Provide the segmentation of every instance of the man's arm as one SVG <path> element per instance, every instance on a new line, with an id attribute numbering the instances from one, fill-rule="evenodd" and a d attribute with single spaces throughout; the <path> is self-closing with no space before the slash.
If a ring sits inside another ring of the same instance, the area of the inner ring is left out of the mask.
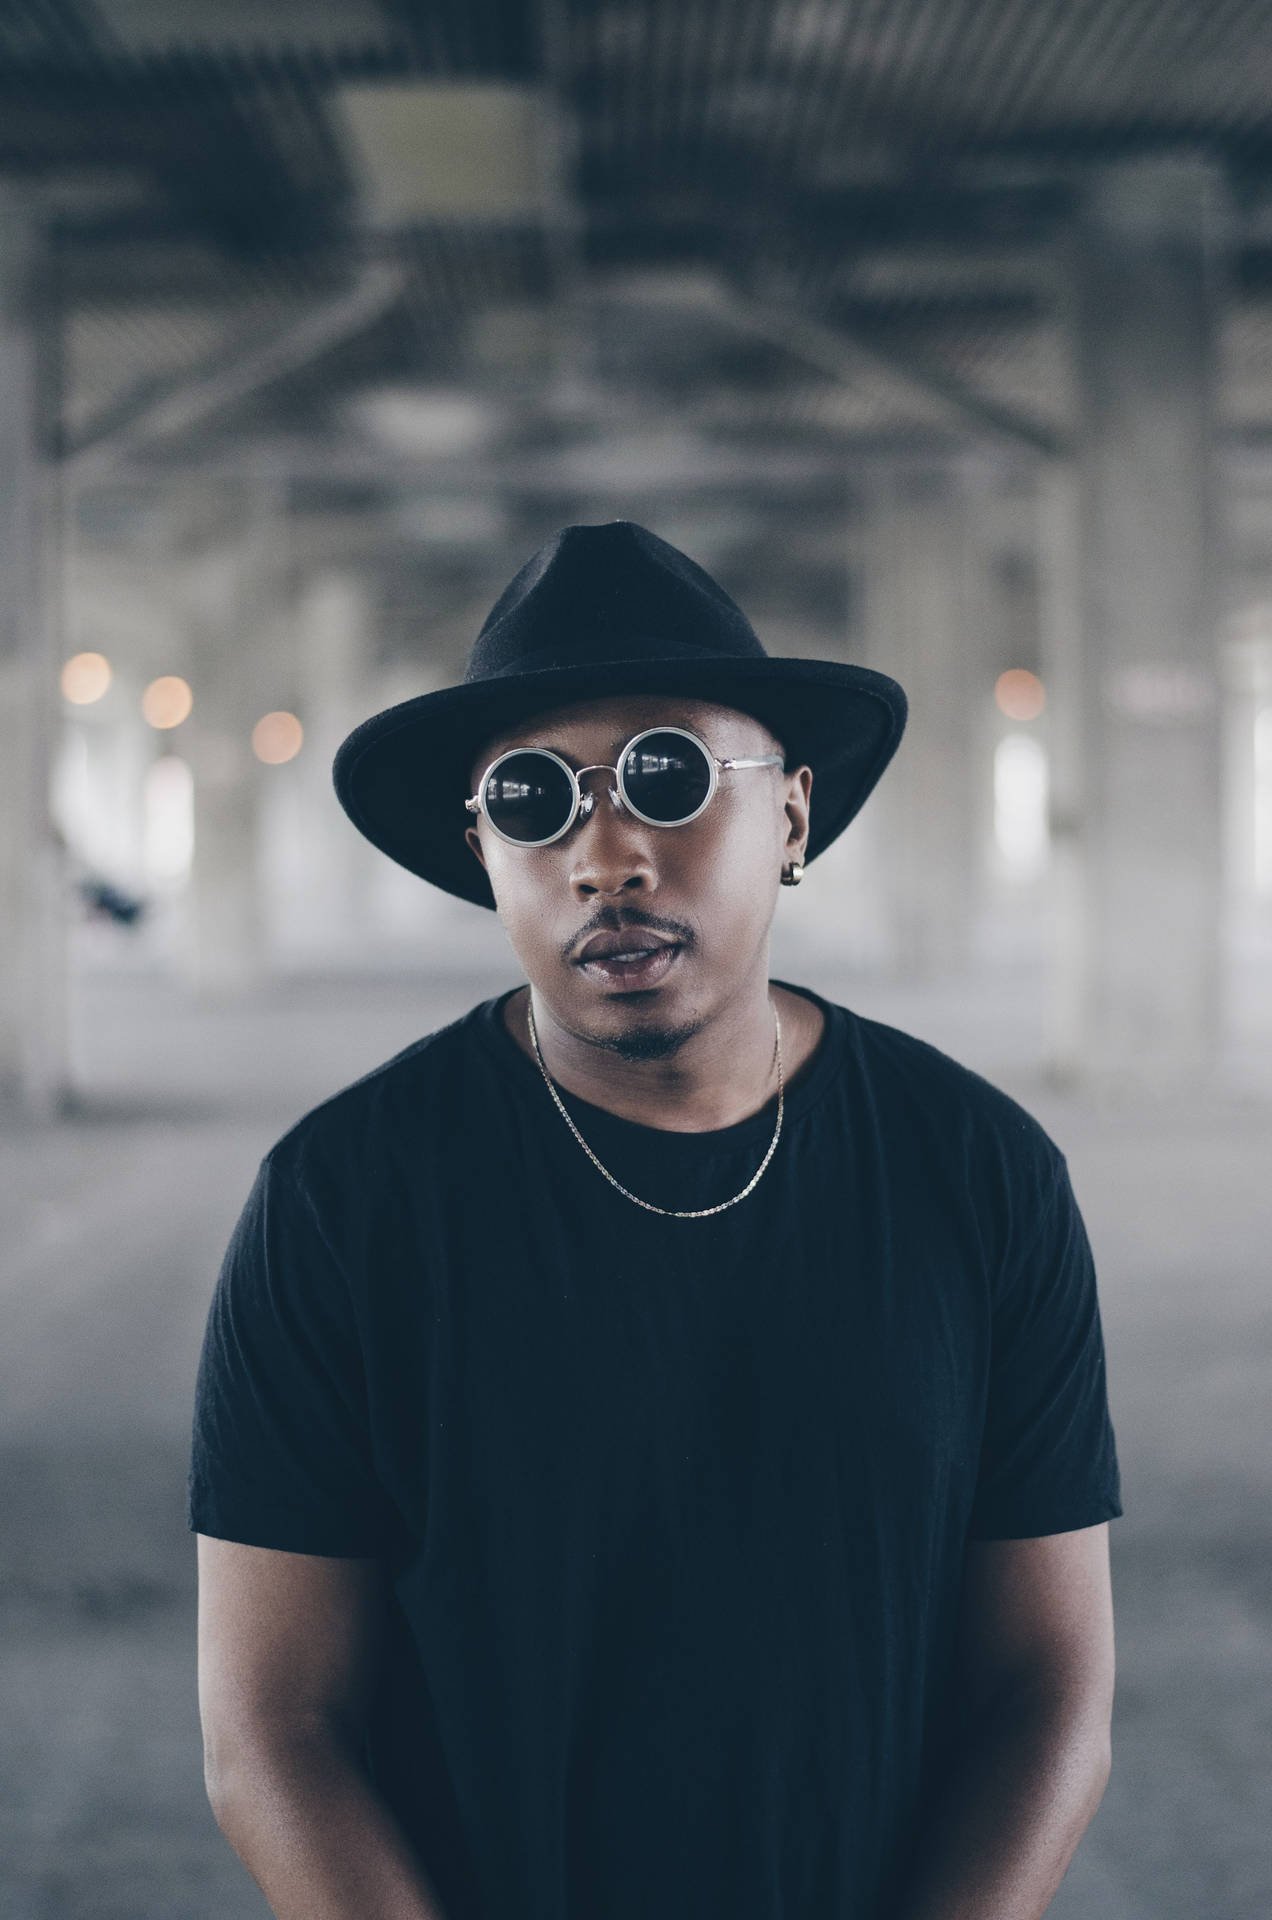
<path id="1" fill-rule="evenodd" d="M 264 1892 L 278 1920 L 444 1920 L 440 1904 L 404 1834 L 369 1780 L 361 1755 L 361 1734 L 374 1681 L 383 1604 L 382 1573 L 376 1560 L 332 1558 L 265 1549 L 199 1535 L 198 1678 L 208 1796 L 219 1826 Z"/>
<path id="2" fill-rule="evenodd" d="M 1100 1802 L 1109 1774 L 1114 1652 L 1107 1523 L 1073 1532 L 1028 1539 L 972 1542 L 967 1556 L 960 1630 L 960 1735 L 949 1766 L 945 1790 L 928 1827 L 916 1836 L 914 1873 L 896 1910 L 896 1920 L 1039 1920 L 1051 1902 L 1079 1840 Z"/>

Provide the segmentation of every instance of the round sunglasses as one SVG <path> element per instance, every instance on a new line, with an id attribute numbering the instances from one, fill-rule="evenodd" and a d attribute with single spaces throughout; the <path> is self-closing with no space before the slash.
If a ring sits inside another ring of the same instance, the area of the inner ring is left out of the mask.
<path id="1" fill-rule="evenodd" d="M 782 755 L 720 759 L 697 734 L 679 727 L 659 727 L 640 732 L 625 745 L 615 766 L 599 765 L 573 770 L 561 756 L 546 748 L 514 748 L 497 757 L 484 772 L 476 794 L 464 801 L 468 812 L 481 813 L 497 836 L 512 844 L 531 848 L 550 844 L 567 833 L 578 816 L 589 817 L 596 803 L 596 793 L 579 788 L 580 775 L 598 770 L 616 775 L 615 802 L 646 824 L 665 827 L 686 825 L 703 812 L 716 792 L 720 772 L 783 765 Z"/>

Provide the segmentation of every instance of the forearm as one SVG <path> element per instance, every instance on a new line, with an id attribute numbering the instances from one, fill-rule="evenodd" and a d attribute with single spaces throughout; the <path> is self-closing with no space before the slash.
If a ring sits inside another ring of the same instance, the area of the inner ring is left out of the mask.
<path id="1" fill-rule="evenodd" d="M 1026 1700 L 1006 1703 L 984 1719 L 952 1757 L 945 1789 L 925 1827 L 917 1834 L 913 1852 L 917 1865 L 895 1913 L 895 1920 L 1039 1920 L 1051 1902 L 1080 1839 L 1100 1802 L 1109 1773 L 1108 1721 L 1100 1713 Z"/>
<path id="2" fill-rule="evenodd" d="M 209 1783 L 209 1796 L 221 1830 L 263 1891 L 277 1920 L 446 1920 L 439 1902 L 400 1826 L 373 1787 L 357 1757 L 326 1733 L 251 1746 L 222 1767 L 219 1780 Z"/>

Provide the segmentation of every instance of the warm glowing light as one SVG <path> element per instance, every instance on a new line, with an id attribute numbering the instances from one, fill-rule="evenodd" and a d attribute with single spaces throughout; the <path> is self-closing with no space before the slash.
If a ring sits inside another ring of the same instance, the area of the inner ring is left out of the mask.
<path id="1" fill-rule="evenodd" d="M 1010 669 L 1000 674 L 995 685 L 994 697 L 999 709 L 1010 719 L 1020 722 L 1036 719 L 1045 706 L 1045 690 L 1038 676 L 1027 669 Z"/>
<path id="2" fill-rule="evenodd" d="M 296 716 L 286 711 L 275 711 L 266 714 L 258 721 L 252 731 L 251 742 L 253 751 L 259 760 L 269 765 L 283 764 L 294 758 L 303 744 L 303 728 Z"/>
<path id="3" fill-rule="evenodd" d="M 147 722 L 156 729 L 165 730 L 177 727 L 190 715 L 193 703 L 192 691 L 186 681 L 178 676 L 162 676 L 149 683 L 142 696 L 142 713 Z"/>
<path id="4" fill-rule="evenodd" d="M 87 651 L 76 654 L 65 662 L 61 671 L 60 682 L 63 695 L 71 704 L 86 705 L 99 700 L 108 690 L 112 675 L 109 661 L 99 652 Z"/>

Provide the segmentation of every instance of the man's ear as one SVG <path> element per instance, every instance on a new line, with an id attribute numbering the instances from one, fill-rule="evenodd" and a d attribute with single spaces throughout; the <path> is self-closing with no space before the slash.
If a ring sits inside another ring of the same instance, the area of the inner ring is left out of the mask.
<path id="1" fill-rule="evenodd" d="M 795 861 L 803 861 L 809 833 L 810 819 L 810 796 L 813 777 L 812 770 L 803 764 L 787 773 L 787 794 L 785 804 L 787 834 L 784 851 Z"/>
<path id="2" fill-rule="evenodd" d="M 486 865 L 484 854 L 478 831 L 475 827 L 470 827 L 465 830 L 465 838 L 467 843 L 484 869 Z"/>

